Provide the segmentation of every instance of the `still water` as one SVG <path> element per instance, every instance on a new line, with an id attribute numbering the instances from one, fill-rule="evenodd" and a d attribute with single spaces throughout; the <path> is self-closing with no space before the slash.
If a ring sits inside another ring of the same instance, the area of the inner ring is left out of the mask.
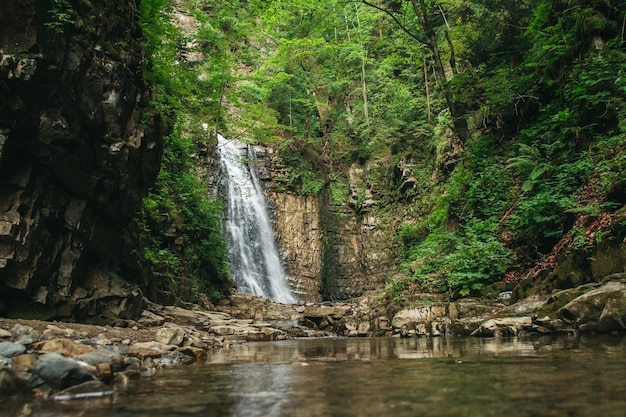
<path id="1" fill-rule="evenodd" d="M 466 338 L 392 339 L 312 339 L 265 343 L 249 343 L 213 352 L 208 365 L 197 365 L 159 371 L 152 376 L 145 376 L 133 387 L 108 399 L 36 404 L 30 408 L 32 416 L 52 417 L 65 416 L 125 417 L 206 416 L 485 416 L 511 417 L 522 416 L 626 416 L 626 339 L 621 337 L 578 338 L 573 336 L 553 339 L 488 339 Z"/>

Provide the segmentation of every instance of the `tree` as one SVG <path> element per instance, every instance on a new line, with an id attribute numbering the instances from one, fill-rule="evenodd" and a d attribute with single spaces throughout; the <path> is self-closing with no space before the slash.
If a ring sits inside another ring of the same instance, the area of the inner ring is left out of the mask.
<path id="1" fill-rule="evenodd" d="M 431 52 L 436 75 L 452 119 L 455 134 L 462 142 L 466 140 L 469 133 L 465 116 L 460 104 L 456 100 L 448 84 L 448 79 L 439 47 L 439 40 L 435 29 L 438 21 L 438 12 L 445 20 L 445 14 L 441 6 L 434 1 L 427 4 L 425 0 L 384 0 L 377 4 L 370 0 L 362 0 L 362 3 L 385 13 L 407 34 L 414 40 L 423 45 Z M 451 65 L 453 72 L 457 71 L 452 47 L 451 49 Z M 448 43 L 452 44 L 447 33 Z"/>

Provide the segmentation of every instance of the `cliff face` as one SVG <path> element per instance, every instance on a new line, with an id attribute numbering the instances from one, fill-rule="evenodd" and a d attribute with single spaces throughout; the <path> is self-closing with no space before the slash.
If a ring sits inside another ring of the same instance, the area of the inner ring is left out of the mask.
<path id="1" fill-rule="evenodd" d="M 158 172 L 162 150 L 161 125 L 156 114 L 149 111 L 149 91 L 142 78 L 144 66 L 142 49 L 136 40 L 140 35 L 133 2 L 94 0 L 87 2 L 50 2 L 34 0 L 9 0 L 0 18 L 0 315 L 33 315 L 45 318 L 100 319 L 124 319 L 139 316 L 143 307 L 142 289 L 146 289 L 149 281 L 128 225 Z"/>
<path id="2" fill-rule="evenodd" d="M 274 219 L 277 242 L 291 288 L 299 299 L 307 301 L 343 300 L 359 296 L 370 290 L 382 290 L 388 278 L 399 273 L 397 261 L 400 257 L 401 243 L 395 233 L 389 232 L 396 229 L 388 215 L 379 212 L 375 187 L 366 180 L 370 170 L 375 167 L 353 167 L 350 172 L 350 184 L 352 199 L 341 204 L 333 203 L 329 190 L 323 191 L 320 196 L 302 196 L 281 191 L 275 182 L 282 172 L 282 167 L 272 162 L 277 159 L 273 153 L 257 149 L 257 168 L 260 177 L 264 179 Z M 364 189 L 365 200 L 358 198 Z"/>

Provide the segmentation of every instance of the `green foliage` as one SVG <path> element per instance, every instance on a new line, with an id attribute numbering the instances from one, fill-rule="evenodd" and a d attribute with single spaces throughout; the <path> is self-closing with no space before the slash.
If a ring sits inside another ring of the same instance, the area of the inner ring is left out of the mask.
<path id="1" fill-rule="evenodd" d="M 57 33 L 63 33 L 64 27 L 67 25 L 71 25 L 75 23 L 70 12 L 71 6 L 69 0 L 52 0 L 52 6 L 48 12 L 50 16 L 50 21 L 45 23 L 44 25 L 52 30 Z"/>
<path id="2" fill-rule="evenodd" d="M 199 41 L 203 46 L 199 52 L 205 54 L 211 53 L 212 58 L 193 65 L 183 65 L 185 52 L 179 49 L 185 38 L 170 21 L 171 6 L 169 0 L 146 0 L 141 2 L 141 18 L 144 47 L 152 64 L 146 78 L 155 91 L 154 110 L 159 112 L 174 130 L 166 139 L 161 169 L 156 183 L 145 200 L 138 222 L 146 256 L 160 280 L 156 284 L 162 290 L 176 291 L 180 277 L 190 277 L 194 285 L 191 296 L 203 291 L 213 302 L 228 296 L 231 288 L 226 237 L 222 222 L 224 208 L 221 199 L 209 195 L 205 184 L 198 178 L 193 157 L 198 151 L 198 143 L 207 141 L 207 135 L 200 125 L 209 122 L 215 127 L 223 121 L 222 99 L 226 93 L 224 86 L 230 82 L 228 42 L 224 39 L 235 40 L 239 35 L 232 15 L 219 17 L 208 4 L 197 2 L 196 16 L 200 22 Z M 182 246 L 175 241 L 182 237 Z"/>
<path id="3" fill-rule="evenodd" d="M 400 216 L 392 211 L 402 205 L 407 218 L 396 231 L 405 248 L 404 266 L 414 272 L 411 280 L 391 282 L 389 291 L 398 302 L 416 285 L 464 296 L 502 278 L 510 270 L 534 263 L 570 232 L 580 246 L 583 230 L 573 228 L 576 218 L 614 212 L 624 205 L 626 156 L 626 55 L 623 33 L 623 5 L 611 0 L 575 3 L 563 0 L 487 0 L 426 2 L 427 16 L 416 15 L 411 2 L 375 2 L 389 13 L 357 3 L 334 0 L 198 1 L 190 2 L 200 23 L 198 51 L 211 58 L 187 64 L 181 50 L 187 39 L 170 25 L 167 0 L 141 1 L 145 41 L 154 68 L 148 79 L 157 89 L 157 108 L 182 130 L 171 138 L 164 160 L 165 169 L 143 209 L 151 232 L 181 216 L 185 218 L 186 238 L 204 243 L 216 256 L 210 270 L 224 273 L 219 235 L 208 233 L 218 226 L 220 208 L 197 194 L 188 174 L 192 164 L 185 156 L 196 152 L 194 140 L 202 137 L 190 128 L 207 121 L 212 129 L 231 129 L 250 141 L 273 145 L 278 151 L 278 188 L 304 195 L 318 195 L 328 186 L 333 203 L 350 207 L 358 217 L 365 204 L 365 184 L 352 201 L 347 167 L 369 167 L 367 185 L 376 190 L 376 204 L 381 216 Z M 151 257 L 167 271 L 209 263 L 195 248 L 178 267 L 164 250 L 168 241 L 156 233 Z M 460 118 L 469 120 L 470 133 L 455 143 L 451 132 L 458 131 Z M 401 181 L 412 174 L 416 187 L 400 191 Z M 328 245 L 327 258 L 338 256 L 335 246 Z M 439 53 L 443 68 L 439 68 L 435 54 Z"/>
<path id="4" fill-rule="evenodd" d="M 350 188 L 348 182 L 343 178 L 337 175 L 331 175 L 329 187 L 330 185 L 331 196 L 332 200 L 335 205 L 341 205 L 346 203 L 350 195 Z"/>

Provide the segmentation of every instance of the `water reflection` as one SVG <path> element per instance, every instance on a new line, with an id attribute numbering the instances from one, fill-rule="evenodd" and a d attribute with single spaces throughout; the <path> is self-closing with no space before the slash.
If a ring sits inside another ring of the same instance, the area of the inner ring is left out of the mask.
<path id="1" fill-rule="evenodd" d="M 350 339 L 305 339 L 266 343 L 242 344 L 218 350 L 212 353 L 209 358 L 209 363 L 220 364 L 246 362 L 294 362 L 321 361 L 363 361 L 403 359 L 449 358 L 470 356 L 474 357 L 535 356 L 542 350 L 566 350 L 578 348 L 581 342 L 579 337 L 522 339 L 514 338 L 425 338 L 403 339 L 384 338 Z M 618 342 L 616 350 L 622 349 L 622 343 Z"/>
<path id="2" fill-rule="evenodd" d="M 98 417 L 211 416 L 401 416 L 593 416 L 613 417 L 626 415 L 626 339 L 617 337 L 584 339 L 568 337 L 555 339 L 485 339 L 463 338 L 399 339 L 314 339 L 240 345 L 212 352 L 209 365 L 179 368 L 158 373 L 150 378 L 144 378 L 136 387 L 101 404 L 47 404 L 34 410 L 33 416 L 49 417 L 90 415 Z M 4 406 L 6 412 L 15 411 Z"/>

